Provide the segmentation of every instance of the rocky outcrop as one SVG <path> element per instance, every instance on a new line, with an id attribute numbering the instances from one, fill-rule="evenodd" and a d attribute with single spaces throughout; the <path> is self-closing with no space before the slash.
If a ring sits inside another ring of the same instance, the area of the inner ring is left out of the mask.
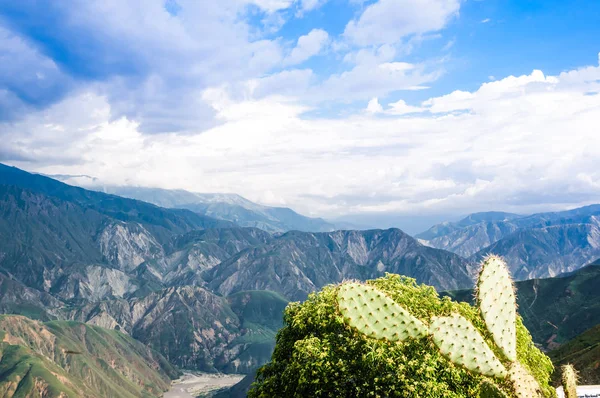
<path id="1" fill-rule="evenodd" d="M 127 272 L 131 271 L 144 262 L 157 259 L 163 259 L 164 253 L 161 245 L 142 225 L 135 223 L 128 223 L 117 221 L 112 221 L 104 228 L 97 239 L 100 251 L 108 263 L 117 267 L 121 270 Z"/>
<path id="2" fill-rule="evenodd" d="M 327 284 L 340 282 L 345 279 L 358 279 L 363 280 L 382 276 L 387 272 L 403 274 L 415 278 L 420 282 L 430 284 L 441 290 L 472 286 L 472 277 L 469 272 L 469 263 L 458 256 L 448 252 L 423 246 L 413 238 L 397 229 L 388 230 L 356 231 L 338 231 L 330 233 L 304 233 L 295 231 L 283 235 L 262 246 L 245 250 L 203 274 L 204 278 L 209 282 L 208 286 L 224 295 L 243 290 L 269 290 L 277 292 L 292 300 L 304 299 L 309 293 L 318 289 Z"/>
<path id="3" fill-rule="evenodd" d="M 171 362 L 185 369 L 197 369 L 207 371 L 225 370 L 229 371 L 244 372 L 252 369 L 268 360 L 273 346 L 275 332 L 281 326 L 282 312 L 288 301 L 270 292 L 244 293 L 246 299 L 236 298 L 231 302 L 200 287 L 188 287 L 171 288 L 149 294 L 145 297 L 127 300 L 121 299 L 86 305 L 73 311 L 68 315 L 70 319 L 119 330 L 141 341 L 162 353 Z"/>
<path id="4" fill-rule="evenodd" d="M 597 217 L 592 217 L 589 223 L 563 224 L 539 228 L 522 229 L 500 240 L 477 253 L 471 258 L 474 262 L 490 253 L 498 254 L 505 258 L 513 275 L 519 280 L 556 276 L 568 272 L 574 271 L 600 257 L 600 227 L 597 222 Z"/>

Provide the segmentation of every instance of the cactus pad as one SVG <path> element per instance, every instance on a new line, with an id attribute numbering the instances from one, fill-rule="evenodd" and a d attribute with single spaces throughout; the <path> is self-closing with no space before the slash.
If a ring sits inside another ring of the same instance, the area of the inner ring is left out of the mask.
<path id="1" fill-rule="evenodd" d="M 506 264 L 500 257 L 494 256 L 489 256 L 483 262 L 481 271 L 479 276 L 477 290 L 477 298 L 480 310 L 485 323 L 495 342 L 507 359 L 513 362 L 517 360 L 516 349 L 516 302 L 513 284 Z"/>
<path id="2" fill-rule="evenodd" d="M 540 391 L 539 385 L 533 376 L 519 363 L 515 361 L 510 368 L 509 377 L 512 382 L 517 398 L 540 398 L 543 396 Z"/>
<path id="3" fill-rule="evenodd" d="M 429 329 L 435 343 L 438 347 L 443 355 L 447 357 L 451 362 L 461 365 L 473 372 L 488 376 L 499 377 L 506 377 L 506 369 L 502 364 L 495 356 L 481 335 L 469 321 L 459 314 L 455 314 L 448 317 L 434 317 Z"/>
<path id="4" fill-rule="evenodd" d="M 348 324 L 367 336 L 378 339 L 386 339 L 390 341 L 403 341 L 410 337 L 419 338 L 427 335 L 427 329 L 425 325 L 393 300 L 377 289 L 371 286 L 357 283 L 347 283 L 340 286 L 338 294 L 338 303 L 339 309 Z"/>
<path id="5" fill-rule="evenodd" d="M 564 392 L 566 398 L 577 398 L 577 373 L 572 365 L 562 365 L 562 384 Z"/>

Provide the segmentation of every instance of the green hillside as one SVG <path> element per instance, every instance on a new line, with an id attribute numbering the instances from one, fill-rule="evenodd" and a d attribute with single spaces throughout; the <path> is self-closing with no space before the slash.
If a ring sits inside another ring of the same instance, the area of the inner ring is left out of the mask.
<path id="1" fill-rule="evenodd" d="M 169 388 L 171 379 L 176 377 L 180 374 L 159 354 L 124 334 L 114 331 L 75 322 L 55 321 L 44 323 L 19 316 L 5 316 L 0 316 L 0 395 L 15 397 L 41 396 L 46 397 L 158 397 Z"/>
<path id="2" fill-rule="evenodd" d="M 595 385 L 600 384 L 600 325 L 597 325 L 563 345 L 557 349 L 550 352 L 549 355 L 558 370 L 560 365 L 569 364 L 573 364 L 579 373 L 580 380 L 580 384 L 590 384 Z M 556 372 L 553 378 L 556 384 L 558 384 L 560 375 Z"/>

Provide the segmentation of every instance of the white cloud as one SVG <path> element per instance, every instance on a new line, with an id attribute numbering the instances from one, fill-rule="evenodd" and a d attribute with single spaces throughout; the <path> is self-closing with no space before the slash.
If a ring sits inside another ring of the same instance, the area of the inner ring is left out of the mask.
<path id="1" fill-rule="evenodd" d="M 298 12 L 300 16 L 305 12 L 308 12 L 319 8 L 323 6 L 328 0 L 297 0 L 299 4 L 298 8 Z"/>
<path id="2" fill-rule="evenodd" d="M 600 66 L 592 66 L 548 77 L 537 70 L 526 76 L 510 77 L 483 84 L 474 92 L 458 92 L 424 101 L 427 112 L 412 113 L 415 107 L 399 101 L 384 107 L 374 98 L 370 106 L 377 114 L 382 109 L 388 114 L 384 118 L 365 112 L 338 119 L 305 119 L 300 116 L 307 109 L 290 98 L 267 96 L 259 100 L 231 98 L 225 90 L 217 88 L 206 91 L 203 99 L 213 106 L 223 124 L 201 133 L 185 135 L 169 134 L 151 136 L 140 133 L 138 124 L 123 118 L 111 120 L 111 105 L 101 96 L 86 93 L 64 101 L 43 112 L 31 113 L 25 120 L 2 127 L 2 153 L 20 154 L 23 158 L 10 160 L 11 164 L 50 174 L 89 174 L 109 183 L 134 184 L 210 192 L 237 192 L 251 199 L 277 204 L 283 203 L 308 214 L 327 216 L 349 213 L 380 212 L 452 212 L 461 213 L 493 209 L 527 212 L 578 205 L 597 200 L 600 194 L 600 173 L 596 164 L 600 154 L 600 138 L 597 127 L 600 123 Z M 392 117 L 394 111 L 403 117 Z"/>
<path id="3" fill-rule="evenodd" d="M 321 29 L 314 29 L 306 35 L 299 37 L 296 47 L 291 52 L 288 57 L 284 61 L 284 65 L 293 65 L 301 63 L 318 54 L 325 48 L 329 40 L 329 36 L 327 32 Z"/>
<path id="4" fill-rule="evenodd" d="M 371 99 L 368 104 L 366 110 L 368 113 L 375 114 L 383 112 L 383 109 L 379 102 L 377 97 Z"/>
<path id="5" fill-rule="evenodd" d="M 421 89 L 424 84 L 437 80 L 443 71 L 437 69 L 429 70 L 426 65 L 414 64 L 402 62 L 394 62 L 372 63 L 368 62 L 358 64 L 348 71 L 333 75 L 328 78 L 312 92 L 313 97 L 323 100 L 339 100 L 352 101 L 375 97 L 384 97 L 391 93 L 402 90 L 412 90 Z"/>
<path id="6" fill-rule="evenodd" d="M 289 8 L 293 4 L 294 0 L 241 0 L 244 2 L 255 5 L 264 10 L 271 13 L 276 11 L 283 10 Z"/>
<path id="7" fill-rule="evenodd" d="M 399 100 L 399 101 L 389 104 L 390 109 L 387 112 L 390 114 L 398 115 L 402 115 L 412 113 L 418 113 L 423 112 L 423 108 L 409 105 L 403 100 Z"/>
<path id="8" fill-rule="evenodd" d="M 460 0 L 380 0 L 368 6 L 357 20 L 350 21 L 345 28 L 344 36 L 357 45 L 364 46 L 400 42 L 402 38 L 414 34 L 421 34 L 441 30 L 452 18 L 458 14 L 460 7 Z"/>

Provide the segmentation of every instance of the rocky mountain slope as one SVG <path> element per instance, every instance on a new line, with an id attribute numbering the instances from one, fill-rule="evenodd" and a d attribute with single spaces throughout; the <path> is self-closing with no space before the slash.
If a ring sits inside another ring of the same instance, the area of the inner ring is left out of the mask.
<path id="1" fill-rule="evenodd" d="M 199 214 L 222 220 L 230 221 L 241 227 L 254 227 L 270 232 L 283 232 L 294 230 L 313 232 L 326 232 L 335 230 L 334 225 L 322 219 L 303 216 L 288 208 L 264 206 L 250 201 L 236 194 L 196 193 L 183 190 L 170 190 L 155 188 L 106 186 L 99 189 L 105 192 L 125 197 L 141 200 L 167 208 L 178 208 L 191 210 Z"/>
<path id="2" fill-rule="evenodd" d="M 600 256 L 600 205 L 593 205 L 562 212 L 540 213 L 528 216 L 494 212 L 474 214 L 456 223 L 445 223 L 437 225 L 416 237 L 424 244 L 451 251 L 476 262 L 490 252 L 505 257 L 516 279 L 522 280 L 539 277 L 549 277 L 577 269 Z"/>
<path id="3" fill-rule="evenodd" d="M 543 277 L 554 276 L 567 272 L 573 271 L 590 262 L 600 257 L 600 215 L 598 216 L 590 216 L 585 222 L 569 224 L 554 225 L 528 229 L 520 229 L 485 248 L 471 257 L 471 261 L 477 261 L 490 253 L 498 254 L 505 258 L 515 278 L 521 280 Z"/>
<path id="4" fill-rule="evenodd" d="M 386 271 L 415 277 L 419 282 L 430 284 L 439 289 L 453 289 L 472 285 L 472 280 L 469 270 L 470 264 L 458 256 L 448 252 L 423 246 L 410 236 L 397 229 L 387 230 L 355 231 L 338 231 L 330 233 L 314 233 L 290 232 L 275 239 L 265 245 L 245 250 L 207 271 L 202 275 L 208 282 L 208 286 L 221 294 L 226 295 L 243 290 L 268 290 L 277 292 L 291 300 L 302 300 L 310 293 L 329 283 L 338 283 L 345 279 L 369 279 L 384 275 Z"/>
<path id="5" fill-rule="evenodd" d="M 342 231 L 327 233 L 290 232 L 283 234 L 272 234 L 256 228 L 243 228 L 186 210 L 161 208 L 151 204 L 70 186 L 43 176 L 0 165 L 0 294 L 0 311 L 26 315 L 42 320 L 69 319 L 119 330 L 154 348 L 178 366 L 195 369 L 248 372 L 269 358 L 284 305 L 289 299 L 301 299 L 321 286 L 348 278 L 366 279 L 392 272 L 402 273 L 443 289 L 471 286 L 470 264 L 455 254 L 423 246 L 400 230 Z M 241 308 L 260 308 L 259 313 L 247 312 Z"/>
<path id="6" fill-rule="evenodd" d="M 0 321 L 0 396 L 45 397 L 67 397 L 71 398 L 88 397 L 158 397 L 169 388 L 171 378 L 177 377 L 179 373 L 159 354 L 133 339 L 118 332 L 74 322 L 55 321 L 43 323 L 20 316 L 8 316 L 2 315 Z"/>
<path id="7" fill-rule="evenodd" d="M 268 359 L 274 344 L 275 333 L 281 326 L 283 310 L 288 301 L 271 292 L 241 292 L 226 299 L 200 287 L 186 286 L 157 291 L 141 298 L 129 299 L 117 299 L 90 304 L 72 309 L 67 316 L 71 319 L 121 331 L 150 346 L 160 352 L 172 363 L 182 368 L 209 371 L 227 371 L 237 373 L 243 373 L 251 370 Z"/>
<path id="8" fill-rule="evenodd" d="M 538 279 L 516 282 L 517 299 L 519 307 L 518 311 L 536 343 L 545 349 L 554 349 L 600 323 L 600 259 L 570 274 L 553 278 Z M 471 302 L 473 298 L 472 289 L 445 293 L 456 300 Z"/>

